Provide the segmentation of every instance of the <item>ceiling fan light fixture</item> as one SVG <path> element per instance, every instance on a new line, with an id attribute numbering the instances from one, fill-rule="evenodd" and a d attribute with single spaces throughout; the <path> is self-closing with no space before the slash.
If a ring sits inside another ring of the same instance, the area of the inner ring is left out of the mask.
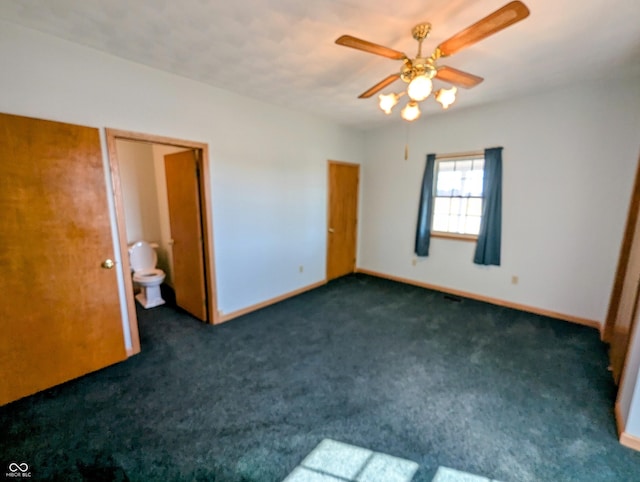
<path id="1" fill-rule="evenodd" d="M 379 106 L 388 115 L 401 97 L 406 93 L 411 101 L 401 110 L 401 118 L 411 122 L 420 116 L 419 104 L 431 95 L 441 104 L 443 109 L 448 109 L 456 100 L 457 88 L 440 89 L 433 93 L 433 79 L 469 89 L 482 82 L 484 78 L 444 65 L 438 65 L 438 61 L 442 58 L 448 57 L 488 37 L 497 33 L 529 16 L 530 12 L 527 6 L 519 0 L 510 0 L 507 4 L 468 27 L 460 31 L 438 45 L 431 55 L 422 55 L 422 44 L 429 34 L 431 27 L 429 23 L 417 24 L 412 31 L 412 36 L 418 43 L 418 50 L 415 57 L 410 57 L 400 51 L 348 35 L 343 35 L 336 40 L 336 44 L 402 62 L 402 66 L 399 73 L 390 75 L 360 95 L 359 98 L 368 98 L 380 92 L 394 82 L 400 79 L 408 85 L 406 91 L 398 94 L 379 95 Z"/>
<path id="2" fill-rule="evenodd" d="M 407 92 L 410 98 L 414 101 L 421 101 L 427 98 L 431 93 L 433 86 L 431 79 L 426 75 L 419 75 L 414 78 L 408 85 Z"/>
<path id="3" fill-rule="evenodd" d="M 447 109 L 450 105 L 454 103 L 456 99 L 457 88 L 454 86 L 449 89 L 442 89 L 438 90 L 435 94 L 435 98 L 437 102 L 438 102 L 442 105 L 443 109 Z"/>
<path id="4" fill-rule="evenodd" d="M 412 100 L 402 109 L 401 113 L 401 117 L 405 120 L 409 121 L 413 121 L 420 117 L 421 113 L 417 102 Z"/>
<path id="5" fill-rule="evenodd" d="M 391 114 L 392 109 L 398 102 L 399 98 L 403 96 L 404 92 L 398 94 L 393 93 L 387 94 L 379 94 L 379 105 L 380 109 L 384 111 L 387 114 Z"/>

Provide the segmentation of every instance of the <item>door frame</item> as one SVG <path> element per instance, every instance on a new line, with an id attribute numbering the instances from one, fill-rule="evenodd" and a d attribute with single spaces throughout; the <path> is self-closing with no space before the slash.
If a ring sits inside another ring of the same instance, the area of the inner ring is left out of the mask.
<path id="1" fill-rule="evenodd" d="M 622 294 L 632 247 L 632 242 L 634 238 L 637 219 L 640 214 L 640 157 L 637 164 L 633 188 L 631 196 L 624 233 L 621 245 L 617 268 L 615 276 L 608 309 L 601 337 L 604 342 L 610 343 L 614 332 L 616 320 L 621 301 Z"/>
<path id="2" fill-rule="evenodd" d="M 125 213 L 122 192 L 116 141 L 121 140 L 140 142 L 151 144 L 159 144 L 199 151 L 202 173 L 199 180 L 201 201 L 201 218 L 203 230 L 204 254 L 204 265 L 206 285 L 208 324 L 217 324 L 219 319 L 217 307 L 213 225 L 210 182 L 210 162 L 208 150 L 208 144 L 186 140 L 109 128 L 105 129 L 109 165 L 113 189 L 113 194 L 120 252 L 121 256 L 124 279 L 126 304 L 131 338 L 131 347 L 128 351 L 129 356 L 134 355 L 140 352 L 139 334 L 134 295 L 132 277 L 128 275 L 131 271 L 128 256 L 128 247 L 126 235 Z"/>
<path id="3" fill-rule="evenodd" d="M 325 282 L 329 281 L 328 272 L 329 264 L 330 232 L 331 196 L 331 165 L 344 165 L 357 168 L 358 174 L 356 219 L 355 238 L 355 247 L 353 272 L 356 272 L 357 268 L 358 251 L 359 243 L 360 215 L 361 203 L 360 194 L 361 165 L 357 163 L 343 161 L 329 160 L 327 162 L 327 207 L 326 230 L 326 250 L 325 273 Z"/>

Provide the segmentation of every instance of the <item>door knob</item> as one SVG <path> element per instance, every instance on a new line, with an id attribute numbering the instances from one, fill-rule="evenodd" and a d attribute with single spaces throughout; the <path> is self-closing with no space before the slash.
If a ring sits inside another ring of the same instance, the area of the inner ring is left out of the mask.
<path id="1" fill-rule="evenodd" d="M 101 267 L 105 269 L 112 269 L 115 265 L 114 261 L 110 259 L 107 259 L 101 263 Z"/>
<path id="2" fill-rule="evenodd" d="M 334 233 L 334 229 L 333 228 L 329 228 L 328 231 L 330 233 Z"/>

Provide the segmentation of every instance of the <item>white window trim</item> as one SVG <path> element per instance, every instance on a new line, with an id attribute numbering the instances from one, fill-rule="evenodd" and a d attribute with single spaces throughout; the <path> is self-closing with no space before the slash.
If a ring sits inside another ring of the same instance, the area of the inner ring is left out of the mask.
<path id="1" fill-rule="evenodd" d="M 434 204 L 432 201 L 431 210 L 432 208 L 431 219 L 431 225 L 430 227 L 431 237 L 453 239 L 464 241 L 476 242 L 479 235 L 456 233 L 441 231 L 437 231 L 433 230 L 433 214 Z M 481 150 L 477 151 L 436 155 L 435 161 L 459 161 L 470 160 L 480 158 L 484 159 L 485 151 Z M 436 166 L 434 178 L 434 183 L 432 200 L 435 200 L 436 196 L 435 196 L 437 180 L 437 166 Z M 482 197 L 484 200 L 484 192 Z"/>

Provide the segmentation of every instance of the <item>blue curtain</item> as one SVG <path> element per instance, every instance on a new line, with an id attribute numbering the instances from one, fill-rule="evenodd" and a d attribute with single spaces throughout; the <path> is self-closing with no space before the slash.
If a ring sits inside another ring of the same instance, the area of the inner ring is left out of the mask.
<path id="1" fill-rule="evenodd" d="M 415 252 L 417 256 L 428 256 L 430 241 L 430 231 L 432 215 L 433 193 L 434 178 L 435 154 L 428 154 L 423 178 L 416 234 L 415 247 Z"/>
<path id="2" fill-rule="evenodd" d="M 482 265 L 500 265 L 501 237 L 501 215 L 502 193 L 502 147 L 485 149 L 485 157 L 483 187 L 483 209 L 479 235 L 477 241 L 474 263 Z"/>

